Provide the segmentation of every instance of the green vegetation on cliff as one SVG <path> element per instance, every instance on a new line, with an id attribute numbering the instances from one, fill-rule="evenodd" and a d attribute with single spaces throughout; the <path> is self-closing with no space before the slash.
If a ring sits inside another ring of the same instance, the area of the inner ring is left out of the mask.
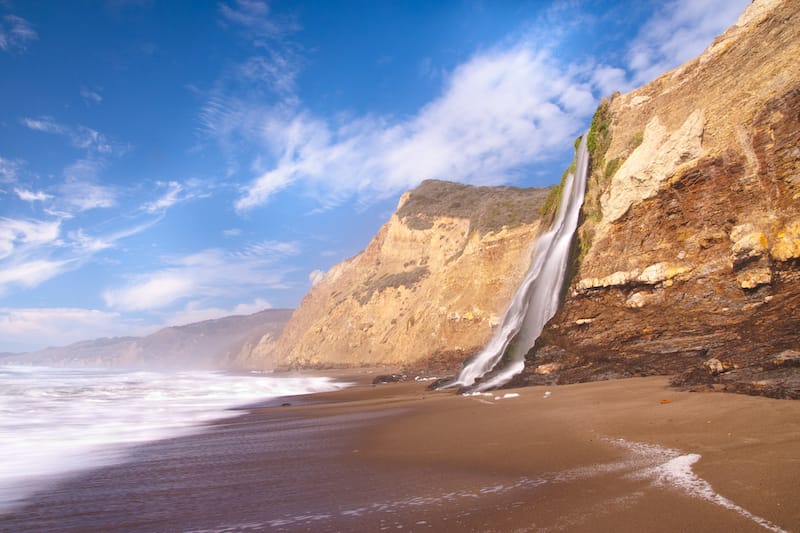
<path id="1" fill-rule="evenodd" d="M 579 229 L 573 239 L 565 286 L 565 291 L 579 268 L 581 263 L 591 247 L 594 235 L 594 226 L 602 217 L 600 202 L 600 193 L 621 165 L 623 160 L 616 158 L 605 164 L 605 155 L 612 141 L 611 127 L 613 116 L 610 110 L 610 102 L 603 98 L 595 113 L 587 135 L 587 149 L 589 153 L 589 164 L 587 180 L 587 189 L 579 223 Z M 567 175 L 575 171 L 577 162 L 578 150 L 581 138 L 579 137 L 574 142 L 575 152 L 572 162 L 562 175 L 560 183 L 551 189 L 541 208 L 543 225 L 550 225 L 558 212 L 564 183 Z"/>
<path id="2" fill-rule="evenodd" d="M 576 273 L 581 263 L 592 246 L 595 231 L 594 227 L 602 218 L 602 210 L 600 200 L 600 195 L 607 187 L 613 176 L 623 163 L 623 159 L 615 158 L 606 162 L 605 158 L 612 141 L 612 125 L 614 117 L 611 111 L 611 102 L 619 93 L 615 93 L 610 100 L 603 98 L 595 113 L 588 133 L 587 146 L 590 158 L 585 196 L 580 227 L 576 236 L 576 250 L 573 254 L 572 274 Z"/>

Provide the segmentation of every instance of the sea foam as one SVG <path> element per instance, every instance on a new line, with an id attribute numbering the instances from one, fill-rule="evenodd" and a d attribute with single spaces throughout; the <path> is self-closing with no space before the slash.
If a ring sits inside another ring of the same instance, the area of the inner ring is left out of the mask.
<path id="1" fill-rule="evenodd" d="M 323 377 L 279 377 L 260 375 L 238 375 L 206 371 L 165 373 L 100 369 L 80 369 L 14 366 L 0 366 L 0 458 L 0 513 L 8 510 L 35 492 L 46 488 L 65 476 L 79 471 L 124 461 L 131 447 L 140 443 L 185 435 L 197 431 L 209 422 L 241 414 L 236 407 L 277 397 L 335 390 L 348 385 Z"/>

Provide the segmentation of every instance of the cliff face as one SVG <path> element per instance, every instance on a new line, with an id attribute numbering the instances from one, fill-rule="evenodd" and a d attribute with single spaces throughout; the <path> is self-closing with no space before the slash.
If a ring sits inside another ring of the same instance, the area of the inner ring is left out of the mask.
<path id="1" fill-rule="evenodd" d="M 646 374 L 682 374 L 675 382 L 689 386 L 793 397 L 800 396 L 800 381 L 788 368 L 800 364 L 800 326 L 800 55 L 800 2 L 767 0 L 753 2 L 738 21 L 699 57 L 628 94 L 615 96 L 599 110 L 594 123 L 595 144 L 583 222 L 579 230 L 580 264 L 563 306 L 528 356 L 526 371 L 516 383 L 571 382 Z"/>
<path id="2" fill-rule="evenodd" d="M 438 181 L 427 181 L 401 198 L 397 211 L 360 254 L 335 266 L 312 289 L 295 312 L 272 351 L 277 357 L 277 366 L 300 367 L 353 366 L 382 364 L 436 367 L 457 365 L 467 356 L 480 349 L 487 340 L 529 265 L 531 246 L 539 227 L 539 211 L 549 190 L 502 187 L 475 187 Z"/>

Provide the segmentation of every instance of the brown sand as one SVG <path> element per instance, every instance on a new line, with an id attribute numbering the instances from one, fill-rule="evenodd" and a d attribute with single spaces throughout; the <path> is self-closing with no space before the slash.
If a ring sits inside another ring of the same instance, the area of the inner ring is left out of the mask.
<path id="1" fill-rule="evenodd" d="M 486 396 L 462 397 L 450 392 L 427 392 L 423 382 L 371 386 L 372 373 L 339 374 L 359 384 L 343 391 L 286 399 L 214 425 L 201 434 L 141 446 L 128 463 L 99 469 L 53 487 L 10 515 L 0 517 L 0 531 L 646 531 L 800 531 L 800 403 L 723 394 L 682 393 L 667 388 L 667 378 L 646 378 L 555 387 L 534 387 L 496 393 L 498 397 L 514 392 L 518 397 L 502 399 Z"/>
<path id="2" fill-rule="evenodd" d="M 304 411 L 310 416 L 354 410 L 401 409 L 400 413 L 361 432 L 359 452 L 350 459 L 371 468 L 433 469 L 445 476 L 475 474 L 482 482 L 482 488 L 523 483 L 522 489 L 497 490 L 498 498 L 458 519 L 467 498 L 446 503 L 432 525 L 439 531 L 447 522 L 441 519 L 449 516 L 452 529 L 510 531 L 566 530 L 573 531 L 754 531 L 776 529 L 800 532 L 800 403 L 728 394 L 683 393 L 669 388 L 666 378 L 642 378 L 554 387 L 535 387 L 495 392 L 493 396 L 460 397 L 450 392 L 428 392 L 419 382 L 358 387 L 317 397 L 332 402 Z M 659 484 L 646 471 L 685 453 L 701 455 L 690 471 L 707 483 L 693 493 L 680 485 L 680 478 Z M 629 448 L 638 442 L 676 451 L 663 458 L 654 453 L 632 454 Z M 633 459 L 634 466 L 613 466 Z M 408 516 L 403 527 L 415 524 Z M 519 397 L 495 399 L 510 393 Z"/>

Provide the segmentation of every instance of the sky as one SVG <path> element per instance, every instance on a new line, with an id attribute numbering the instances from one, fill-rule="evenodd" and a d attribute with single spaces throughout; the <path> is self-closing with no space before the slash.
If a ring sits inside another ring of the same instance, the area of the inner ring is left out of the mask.
<path id="1" fill-rule="evenodd" d="M 264 309 L 297 307 L 319 274 L 362 250 L 393 212 L 402 193 L 428 178 L 480 185 L 546 186 L 557 182 L 572 157 L 573 140 L 587 128 L 601 97 L 635 88 L 696 55 L 737 19 L 749 0 L 366 1 L 158 0 L 0 0 L 0 352 L 26 351 L 98 337 L 148 334 L 162 327 Z"/>

